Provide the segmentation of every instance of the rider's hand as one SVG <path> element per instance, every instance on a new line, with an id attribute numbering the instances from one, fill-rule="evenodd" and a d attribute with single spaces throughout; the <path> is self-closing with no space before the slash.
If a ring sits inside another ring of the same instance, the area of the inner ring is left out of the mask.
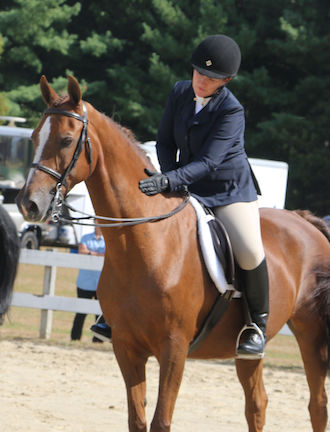
<path id="1" fill-rule="evenodd" d="M 139 189 L 144 193 L 149 196 L 157 194 L 165 191 L 169 189 L 169 181 L 166 175 L 156 172 L 150 171 L 150 170 L 146 168 L 145 173 L 150 177 L 148 178 L 140 181 L 139 184 Z"/>

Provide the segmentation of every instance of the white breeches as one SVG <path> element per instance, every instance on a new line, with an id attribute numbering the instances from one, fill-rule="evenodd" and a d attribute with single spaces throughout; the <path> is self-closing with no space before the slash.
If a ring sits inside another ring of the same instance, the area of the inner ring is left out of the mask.
<path id="1" fill-rule="evenodd" d="M 257 268 L 265 256 L 261 235 L 259 210 L 257 201 L 251 202 L 238 202 L 224 206 L 214 207 L 213 210 L 215 214 L 221 221 L 224 225 L 228 233 L 232 245 L 234 256 L 239 266 L 244 270 L 251 270 Z"/>

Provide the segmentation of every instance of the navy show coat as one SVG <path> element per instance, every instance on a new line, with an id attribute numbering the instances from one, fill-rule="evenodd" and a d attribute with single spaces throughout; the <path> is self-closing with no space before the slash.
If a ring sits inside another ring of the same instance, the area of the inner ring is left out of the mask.
<path id="1" fill-rule="evenodd" d="M 162 172 L 166 174 L 169 180 L 170 190 L 174 191 L 183 185 L 188 185 L 189 191 L 208 207 L 225 205 L 235 202 L 248 202 L 257 200 L 256 183 L 244 149 L 244 130 L 245 126 L 244 109 L 231 92 L 225 86 L 221 89 L 220 93 L 214 96 L 204 108 L 195 115 L 195 97 L 191 81 L 181 81 L 176 83 L 170 95 L 160 123 L 157 139 L 157 152 Z M 179 159 L 177 162 L 177 153 L 179 149 Z"/>

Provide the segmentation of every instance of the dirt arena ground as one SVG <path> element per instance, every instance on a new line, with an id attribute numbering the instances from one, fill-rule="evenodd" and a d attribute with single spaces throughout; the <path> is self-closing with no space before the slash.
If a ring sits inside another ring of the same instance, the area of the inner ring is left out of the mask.
<path id="1" fill-rule="evenodd" d="M 94 350 L 90 348 L 52 345 L 46 343 L 14 340 L 2 340 L 0 344 L 0 423 L 2 432 L 60 432 L 89 432 L 93 430 L 127 432 L 126 396 L 123 381 L 112 350 Z M 176 407 L 172 428 L 173 432 L 234 432 L 247 431 L 244 415 L 243 393 L 236 377 L 234 366 L 229 362 L 203 361 L 187 361 L 185 373 Z M 307 411 L 308 399 L 308 391 L 304 374 L 300 371 L 293 371 L 282 368 L 266 368 L 264 370 L 264 378 L 269 400 L 265 432 L 310 432 L 311 428 Z M 148 394 L 147 416 L 150 424 L 157 392 L 158 368 L 155 360 L 151 359 L 147 366 Z M 327 381 L 328 394 L 330 386 Z"/>

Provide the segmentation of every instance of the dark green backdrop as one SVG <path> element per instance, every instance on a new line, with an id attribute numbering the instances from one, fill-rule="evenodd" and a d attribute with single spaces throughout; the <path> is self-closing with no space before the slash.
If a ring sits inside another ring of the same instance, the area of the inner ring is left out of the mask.
<path id="1" fill-rule="evenodd" d="M 329 191 L 330 179 L 329 137 L 330 99 L 330 38 L 329 34 L 330 2 L 326 0 L 278 0 L 271 2 L 263 0 L 148 0 L 100 0 L 79 2 L 68 0 L 2 0 L 0 14 L 0 114 L 26 116 L 31 127 L 36 125 L 44 106 L 41 100 L 38 84 L 41 74 L 45 74 L 57 91 L 66 91 L 66 74 L 71 73 L 79 80 L 84 91 L 84 98 L 120 123 L 131 128 L 141 142 L 154 139 L 161 113 L 172 85 L 177 79 L 190 79 L 191 71 L 189 61 L 192 48 L 208 34 L 225 33 L 234 38 L 241 47 L 243 59 L 239 75 L 229 86 L 246 109 L 246 147 L 249 156 L 286 161 L 289 165 L 289 175 L 286 208 L 308 208 L 321 216 L 330 213 Z"/>

